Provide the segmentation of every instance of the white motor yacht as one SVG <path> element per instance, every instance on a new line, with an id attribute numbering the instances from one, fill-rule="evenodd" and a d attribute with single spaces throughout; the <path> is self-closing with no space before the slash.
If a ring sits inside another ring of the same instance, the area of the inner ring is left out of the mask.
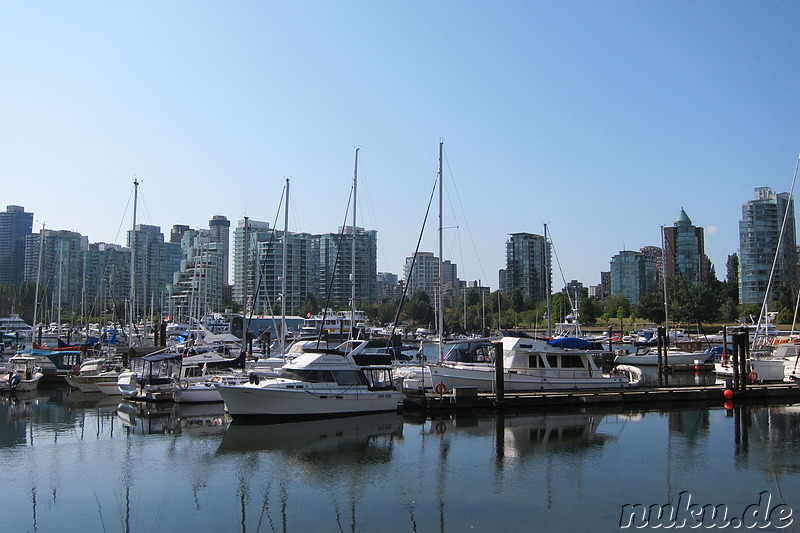
<path id="1" fill-rule="evenodd" d="M 504 335 L 500 340 L 503 360 L 503 382 L 505 391 L 533 391 L 588 390 L 616 388 L 627 388 L 640 385 L 643 381 L 643 374 L 638 369 L 625 366 L 610 374 L 604 374 L 594 361 L 594 350 L 561 348 L 545 341 L 521 333 Z M 445 362 L 429 367 L 435 391 L 441 394 L 459 387 L 475 387 L 480 392 L 494 391 L 496 381 L 496 367 L 494 363 L 481 361 L 449 363 Z"/>
<path id="2" fill-rule="evenodd" d="M 259 417 L 296 419 L 311 418 L 330 418 L 372 413 L 397 411 L 405 398 L 392 381 L 390 365 L 359 364 L 356 359 L 365 352 L 370 343 L 363 341 L 346 341 L 334 350 L 309 351 L 284 364 L 280 377 L 262 380 L 255 374 L 251 374 L 250 382 L 239 385 L 220 384 L 216 386 L 225 402 L 227 410 L 234 419 Z"/>

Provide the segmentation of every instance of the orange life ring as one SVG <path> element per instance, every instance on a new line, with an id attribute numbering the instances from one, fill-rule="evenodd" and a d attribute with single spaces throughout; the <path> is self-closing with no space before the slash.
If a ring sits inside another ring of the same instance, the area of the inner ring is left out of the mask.
<path id="1" fill-rule="evenodd" d="M 437 394 L 442 395 L 446 393 L 447 392 L 447 388 L 445 384 L 442 382 L 440 382 L 435 385 L 434 390 Z"/>
<path id="2" fill-rule="evenodd" d="M 752 371 L 751 371 L 748 376 L 748 378 L 751 383 L 755 383 L 758 379 L 758 376 L 756 372 Z"/>

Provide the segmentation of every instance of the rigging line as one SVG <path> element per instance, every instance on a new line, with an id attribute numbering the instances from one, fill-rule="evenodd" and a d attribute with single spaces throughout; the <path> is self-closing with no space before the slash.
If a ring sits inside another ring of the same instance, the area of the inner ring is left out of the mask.
<path id="1" fill-rule="evenodd" d="M 127 212 L 134 194 L 135 184 L 131 189 L 131 191 L 123 213 L 122 219 L 120 220 L 120 224 L 114 239 L 115 244 L 119 237 L 123 223 L 126 221 Z"/>
<path id="2" fill-rule="evenodd" d="M 572 307 L 573 311 L 577 309 L 577 299 L 578 295 L 576 293 L 574 303 L 570 293 L 556 250 L 552 240 L 552 231 L 549 232 L 551 236 L 550 241 L 550 246 L 552 250 L 556 260 L 556 262 L 564 284 L 564 290 L 568 298 L 569 302 Z"/>
<path id="3" fill-rule="evenodd" d="M 266 271 L 266 262 L 271 252 L 277 228 L 277 222 L 280 211 L 286 195 L 286 186 L 284 186 L 276 213 L 269 241 L 268 241 L 259 273 L 259 277 L 257 281 L 255 294 L 253 297 L 254 304 L 251 308 L 251 312 L 248 321 L 246 331 L 249 331 L 249 327 L 252 321 L 253 309 L 258 302 L 259 294 L 261 290 L 264 272 Z M 270 314 L 274 322 L 275 317 L 272 308 L 272 301 L 267 293 L 265 298 L 270 310 Z M 286 236 L 283 244 L 286 246 Z M 285 331 L 280 334 L 285 335 Z"/>
<path id="4" fill-rule="evenodd" d="M 152 225 L 152 220 L 153 220 L 145 203 L 144 196 L 143 192 L 140 189 L 139 196 L 139 201 L 141 206 L 142 212 L 147 223 Z M 140 185 L 144 181 L 139 180 Z"/>
<path id="5" fill-rule="evenodd" d="M 452 180 L 453 173 L 448 160 L 446 150 L 444 153 L 444 158 L 453 183 L 453 188 L 460 207 L 466 228 L 472 244 L 482 277 L 488 281 L 488 277 L 487 277 L 482 263 L 480 254 L 478 252 L 477 246 L 475 243 L 474 237 L 470 228 L 468 219 L 464 214 L 464 208 L 454 180 Z"/>
<path id="6" fill-rule="evenodd" d="M 431 193 L 421 229 L 419 234 L 417 243 L 407 278 L 404 283 L 403 290 L 397 309 L 390 334 L 390 338 L 394 335 L 396 326 L 405 300 L 415 264 L 424 231 L 436 190 L 436 184 L 438 180 L 434 180 L 434 184 L 432 188 Z"/>
<path id="7" fill-rule="evenodd" d="M 338 242 L 336 248 L 336 254 L 334 260 L 333 270 L 329 278 L 325 303 L 322 314 L 322 318 L 319 332 L 317 338 L 317 343 L 322 342 L 322 335 L 324 328 L 325 321 L 330 304 L 333 287 L 335 283 L 335 277 L 341 250 L 342 250 L 347 220 L 354 191 L 352 184 L 345 212 L 344 218 L 338 238 Z M 350 335 L 354 333 L 351 330 Z M 355 236 L 355 228 L 353 230 Z"/>
<path id="8" fill-rule="evenodd" d="M 378 216 L 375 214 L 374 203 L 371 196 L 371 190 L 369 184 L 367 169 L 364 165 L 363 158 L 359 158 L 359 182 L 362 186 L 362 194 L 365 194 L 367 198 L 368 213 L 370 214 L 373 226 L 376 231 L 382 226 L 378 223 Z M 389 272 L 388 262 L 386 255 L 385 248 L 382 243 L 382 240 L 379 239 L 377 244 L 381 256 L 385 271 Z M 359 202 L 357 207 L 362 220 L 366 221 L 367 219 L 360 210 L 363 202 Z M 363 225 L 366 230 L 367 226 L 365 221 Z M 377 232 L 380 236 L 380 231 Z"/>

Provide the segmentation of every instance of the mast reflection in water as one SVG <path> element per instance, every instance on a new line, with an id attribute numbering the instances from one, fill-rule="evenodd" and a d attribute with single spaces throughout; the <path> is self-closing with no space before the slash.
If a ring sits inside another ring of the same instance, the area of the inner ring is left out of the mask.
<path id="1" fill-rule="evenodd" d="M 769 490 L 776 502 L 800 509 L 800 405 L 669 408 L 658 410 L 594 410 L 528 415 L 480 416 L 464 413 L 432 419 L 386 414 L 321 421 L 257 425 L 231 425 L 221 404 L 192 405 L 132 403 L 91 395 L 70 394 L 64 389 L 44 389 L 27 397 L 0 398 L 0 462 L 3 466 L 3 531 L 390 531 L 617 531 L 623 504 L 677 504 L 680 492 L 689 491 L 697 504 L 723 504 L 736 511 L 758 502 L 758 493 Z"/>

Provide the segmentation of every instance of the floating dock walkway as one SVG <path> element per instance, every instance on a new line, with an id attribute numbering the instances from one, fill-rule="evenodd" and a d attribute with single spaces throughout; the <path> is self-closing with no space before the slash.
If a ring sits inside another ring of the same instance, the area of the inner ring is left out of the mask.
<path id="1" fill-rule="evenodd" d="M 731 398 L 726 397 L 727 387 L 723 385 L 663 387 L 617 390 L 590 391 L 528 392 L 505 392 L 499 400 L 494 393 L 479 393 L 472 387 L 457 388 L 442 395 L 429 391 L 420 394 L 408 393 L 404 406 L 408 410 L 442 411 L 461 409 L 486 409 L 508 411 L 524 411 L 544 407 L 554 407 L 681 402 L 720 402 L 742 400 L 777 400 L 786 401 L 794 398 L 800 401 L 800 387 L 794 384 L 782 383 L 749 384 L 744 391 L 730 392 Z"/>

